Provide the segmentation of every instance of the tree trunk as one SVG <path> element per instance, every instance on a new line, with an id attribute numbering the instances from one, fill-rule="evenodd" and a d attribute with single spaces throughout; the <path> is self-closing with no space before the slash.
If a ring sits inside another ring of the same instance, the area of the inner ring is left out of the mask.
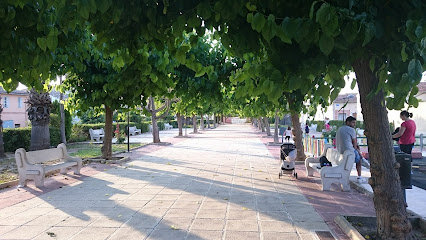
<path id="1" fill-rule="evenodd" d="M 49 127 L 50 117 L 51 101 L 50 97 L 48 93 L 39 93 L 35 90 L 31 90 L 29 98 L 27 101 L 28 105 L 29 105 L 27 110 L 28 114 L 28 119 L 32 122 L 31 135 L 31 141 L 30 150 L 37 150 L 46 149 L 50 148 L 50 136 Z"/>
<path id="2" fill-rule="evenodd" d="M 377 230 L 378 236 L 382 239 L 410 239 L 412 227 L 408 219 L 400 183 L 398 172 L 399 164 L 396 163 L 392 142 L 384 96 L 382 89 L 372 98 L 366 97 L 378 84 L 378 80 L 375 73 L 372 73 L 369 67 L 369 60 L 359 60 L 352 63 L 356 74 L 365 126 L 367 140 L 369 151 L 371 177 L 368 182 L 372 186 L 374 193 L 374 203 L 376 211 L 377 221 Z"/>
<path id="3" fill-rule="evenodd" d="M 213 121 L 214 127 L 215 129 L 217 127 L 216 116 L 217 115 L 213 114 L 213 118 L 214 122 Z"/>
<path id="4" fill-rule="evenodd" d="M 65 119 L 64 106 L 62 100 L 63 102 L 63 94 L 61 91 L 60 96 L 60 124 L 61 142 L 65 144 L 66 144 L 66 140 L 65 123 Z M 62 86 L 62 74 L 60 77 L 60 83 Z"/>
<path id="5" fill-rule="evenodd" d="M 204 119 L 203 114 L 201 114 L 200 125 L 200 129 L 203 130 L 204 130 L 205 126 L 204 128 Z"/>
<path id="6" fill-rule="evenodd" d="M 268 117 L 264 117 L 264 123 L 266 130 L 267 136 L 271 136 L 270 126 L 269 122 L 269 118 Z"/>
<path id="7" fill-rule="evenodd" d="M 210 115 L 207 115 L 207 121 L 208 129 L 210 129 Z"/>
<path id="8" fill-rule="evenodd" d="M 152 96 L 150 96 L 150 101 L 149 101 L 151 105 L 150 108 L 151 112 L 152 128 L 153 143 L 160 143 L 161 141 L 160 142 L 159 130 L 157 122 L 157 118 L 156 114 L 157 114 L 155 106 L 155 102 Z"/>
<path id="9" fill-rule="evenodd" d="M 112 158 L 112 141 L 113 135 L 112 137 L 113 127 L 112 125 L 113 121 L 113 111 L 110 107 L 106 106 L 105 107 L 105 121 L 103 145 L 101 149 L 102 151 L 102 158 L 107 160 L 111 160 Z"/>
<path id="10" fill-rule="evenodd" d="M 279 143 L 279 129 L 278 125 L 279 121 L 278 110 L 277 108 L 275 116 L 274 131 L 274 143 L 277 144 Z"/>
<path id="11" fill-rule="evenodd" d="M 198 133 L 197 120 L 197 118 L 195 114 L 193 116 L 193 133 Z"/>
<path id="12" fill-rule="evenodd" d="M 5 156 L 4 146 L 3 133 L 3 125 L 2 127 L 3 122 L 1 118 L 2 110 L 3 112 L 3 107 L 1 103 L 1 101 L 2 97 L 0 95 L 0 158 L 6 157 Z"/>
<path id="13" fill-rule="evenodd" d="M 181 117 L 180 113 L 178 113 L 176 114 L 178 126 L 179 131 L 178 136 L 183 136 L 182 129 L 182 115 Z"/>
<path id="14" fill-rule="evenodd" d="M 265 132 L 265 125 L 263 119 L 265 118 L 261 117 L 259 119 L 260 124 L 259 122 L 261 129 L 262 130 L 260 131 Z"/>
<path id="15" fill-rule="evenodd" d="M 293 127 L 294 143 L 296 146 L 297 152 L 297 156 L 296 160 L 299 161 L 304 161 L 306 158 L 306 156 L 304 152 L 304 148 L 302 140 L 302 131 L 300 127 L 300 124 L 299 113 L 292 112 L 291 117 Z"/>

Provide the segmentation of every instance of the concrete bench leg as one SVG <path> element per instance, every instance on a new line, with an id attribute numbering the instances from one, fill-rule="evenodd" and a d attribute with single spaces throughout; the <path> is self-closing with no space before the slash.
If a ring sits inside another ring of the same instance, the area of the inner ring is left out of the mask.
<path id="1" fill-rule="evenodd" d="M 314 169 L 310 167 L 306 167 L 307 176 L 313 176 L 315 171 Z"/>
<path id="2" fill-rule="evenodd" d="M 41 188 L 39 187 L 44 187 L 44 173 L 42 176 L 40 173 L 40 176 L 35 178 L 34 180 L 35 182 L 36 187 Z"/>
<path id="3" fill-rule="evenodd" d="M 346 182 L 341 184 L 342 186 L 343 191 L 347 191 L 346 192 L 350 191 L 350 186 L 349 182 Z"/>
<path id="4" fill-rule="evenodd" d="M 322 179 L 322 187 L 323 189 L 321 190 L 326 191 L 330 191 L 331 186 L 331 182 L 329 181 L 323 181 Z"/>
<path id="5" fill-rule="evenodd" d="M 19 177 L 18 185 L 21 187 L 26 187 L 27 185 L 27 183 L 28 179 Z"/>

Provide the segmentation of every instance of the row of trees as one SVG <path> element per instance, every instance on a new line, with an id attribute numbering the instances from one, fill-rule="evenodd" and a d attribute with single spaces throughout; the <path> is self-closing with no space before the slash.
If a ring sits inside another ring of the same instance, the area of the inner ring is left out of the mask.
<path id="1" fill-rule="evenodd" d="M 293 125 L 298 126 L 300 112 L 307 112 L 319 106 L 325 107 L 335 99 L 344 84 L 343 76 L 352 70 L 356 73 L 370 154 L 372 177 L 369 182 L 375 193 L 374 203 L 377 211 L 378 235 L 384 239 L 410 239 L 411 226 L 406 215 L 388 124 L 386 108 L 395 109 L 407 105 L 417 106 L 415 95 L 426 61 L 426 3 L 420 0 L 394 1 L 379 0 L 371 1 L 350 0 L 342 1 L 248 1 L 244 0 L 150 1 L 113 1 L 109 0 L 65 1 L 44 0 L 35 2 L 27 0 L 0 2 L 0 31 L 5 35 L 0 41 L 0 80 L 5 90 L 13 90 L 19 82 L 38 89 L 58 75 L 70 74 L 62 87 L 74 94 L 70 106 L 81 110 L 94 109 L 105 111 L 106 132 L 103 155 L 108 158 L 111 152 L 112 115 L 114 110 L 148 106 L 155 119 L 159 116 L 155 102 L 164 102 L 166 107 L 174 104 L 179 114 L 189 115 L 209 113 L 226 114 L 234 110 L 252 117 L 272 117 L 284 111 L 291 113 Z M 301 149 L 301 132 L 295 132 L 297 147 Z M 303 152 L 298 152 L 298 157 L 303 159 Z"/>

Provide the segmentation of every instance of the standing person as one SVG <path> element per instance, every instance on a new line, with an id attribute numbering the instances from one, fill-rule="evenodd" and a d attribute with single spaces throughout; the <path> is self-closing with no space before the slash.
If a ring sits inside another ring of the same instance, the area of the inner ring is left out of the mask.
<path id="1" fill-rule="evenodd" d="M 356 134 L 355 130 L 356 122 L 356 118 L 350 116 L 346 118 L 345 125 L 339 128 L 336 134 L 336 147 L 338 151 L 342 154 L 347 150 L 351 150 L 354 151 L 355 155 L 355 159 L 356 167 L 358 175 L 357 179 L 358 183 L 362 183 L 363 181 L 362 177 L 361 176 L 361 154 L 359 146 L 356 139 Z"/>
<path id="2" fill-rule="evenodd" d="M 289 125 L 287 129 L 283 134 L 284 135 L 287 142 L 289 142 L 292 134 L 291 128 Z"/>
<path id="3" fill-rule="evenodd" d="M 308 124 L 306 122 L 305 129 L 305 135 L 308 136 L 310 131 Z"/>
<path id="4" fill-rule="evenodd" d="M 400 128 L 398 132 L 392 135 L 392 138 L 399 138 L 399 141 L 398 141 L 400 148 L 401 151 L 408 154 L 411 154 L 415 141 L 415 136 L 416 126 L 415 122 L 411 119 L 409 119 L 413 117 L 413 114 L 405 110 L 400 113 L 400 117 L 404 122 L 402 123 Z"/>

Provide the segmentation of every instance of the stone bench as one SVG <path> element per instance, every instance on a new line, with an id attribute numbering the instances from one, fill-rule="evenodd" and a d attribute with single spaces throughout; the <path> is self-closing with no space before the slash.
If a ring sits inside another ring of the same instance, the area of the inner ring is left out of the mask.
<path id="1" fill-rule="evenodd" d="M 165 130 L 172 129 L 173 129 L 173 126 L 168 123 L 165 123 L 164 126 L 165 126 Z"/>
<path id="2" fill-rule="evenodd" d="M 132 136 L 137 134 L 141 134 L 141 130 L 136 128 L 136 126 L 132 126 L 134 127 L 129 127 L 129 134 Z"/>
<path id="3" fill-rule="evenodd" d="M 62 143 L 55 148 L 26 152 L 25 148 L 20 148 L 15 151 L 15 157 L 19 175 L 19 185 L 22 187 L 27 185 L 27 180 L 34 180 L 37 187 L 44 187 L 44 182 L 45 174 L 51 172 L 55 170 L 60 170 L 61 173 L 66 173 L 69 171 L 73 170 L 75 174 L 80 174 L 80 170 L 82 166 L 82 159 L 78 157 L 71 157 L 67 152 L 66 145 Z M 59 160 L 61 162 L 53 165 L 42 165 L 42 163 L 55 160 Z"/>
<path id="4" fill-rule="evenodd" d="M 91 141 L 101 141 L 101 139 L 103 139 L 105 132 L 104 134 L 104 130 L 103 128 L 99 129 L 94 129 L 90 128 L 89 130 Z"/>
<path id="5" fill-rule="evenodd" d="M 350 191 L 349 177 L 355 161 L 355 154 L 353 150 L 348 150 L 343 153 L 345 154 L 340 154 L 337 150 L 330 147 L 327 147 L 324 152 L 321 156 L 325 156 L 331 162 L 333 166 L 326 166 L 321 168 L 319 158 L 313 158 L 311 157 L 306 159 L 305 162 L 306 171 L 308 176 L 313 176 L 315 171 L 320 173 L 323 191 L 329 191 L 332 183 L 337 183 L 341 185 L 343 191 Z"/>

